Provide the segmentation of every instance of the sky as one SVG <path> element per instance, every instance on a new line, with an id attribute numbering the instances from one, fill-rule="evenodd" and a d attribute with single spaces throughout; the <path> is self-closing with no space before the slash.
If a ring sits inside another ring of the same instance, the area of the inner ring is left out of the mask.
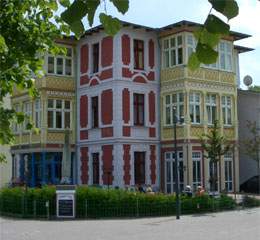
<path id="1" fill-rule="evenodd" d="M 131 22 L 152 27 L 162 27 L 182 20 L 195 21 L 193 22 L 203 23 L 208 15 L 211 5 L 207 0 L 130 0 L 130 6 L 128 12 L 124 15 L 118 13 L 116 9 L 106 0 L 106 5 L 107 13 L 113 16 L 115 16 L 122 20 Z M 230 20 L 231 30 L 253 35 L 250 38 L 234 42 L 237 45 L 241 45 L 247 47 L 254 48 L 254 51 L 240 54 L 240 71 L 241 83 L 245 75 L 250 75 L 253 79 L 253 84 L 260 85 L 260 8 L 260 0 L 237 0 L 239 7 L 239 14 L 235 19 Z M 99 8 L 94 21 L 94 26 L 99 24 L 98 16 L 100 11 L 104 11 L 104 3 Z M 241 87 L 245 88 L 242 83 Z"/>

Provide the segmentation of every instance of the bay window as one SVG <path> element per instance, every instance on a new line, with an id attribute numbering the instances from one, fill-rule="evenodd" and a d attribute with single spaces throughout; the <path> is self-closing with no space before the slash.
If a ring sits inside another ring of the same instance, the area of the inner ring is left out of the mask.
<path id="1" fill-rule="evenodd" d="M 224 70 L 231 71 L 232 71 L 232 44 L 229 42 L 225 41 L 221 41 L 219 45 L 219 54 L 220 68 Z"/>
<path id="2" fill-rule="evenodd" d="M 198 93 L 192 92 L 194 93 L 190 93 L 189 98 L 189 107 L 190 117 L 191 123 L 195 124 L 199 124 L 201 121 L 201 115 L 200 111 L 201 99 L 200 93 Z"/>
<path id="3" fill-rule="evenodd" d="M 165 155 L 165 188 L 167 193 L 172 193 L 176 191 L 176 182 L 175 184 L 176 177 L 175 172 L 176 168 L 175 159 L 175 152 L 166 152 Z M 179 173 L 179 184 L 180 190 L 181 192 L 184 188 L 184 171 L 183 156 L 183 152 L 178 152 Z"/>
<path id="4" fill-rule="evenodd" d="M 193 172 L 193 188 L 195 191 L 200 184 L 201 186 L 201 152 L 192 152 L 192 156 Z"/>
<path id="5" fill-rule="evenodd" d="M 231 96 L 222 96 L 222 108 L 223 124 L 226 125 L 231 125 L 232 123 L 232 101 Z"/>
<path id="6" fill-rule="evenodd" d="M 165 124 L 167 125 L 171 125 L 174 123 L 174 119 L 175 115 L 179 118 L 177 119 L 180 120 L 184 118 L 184 94 L 182 93 L 176 93 L 174 94 L 165 96 Z M 174 107 L 176 110 L 176 112 L 174 112 Z"/>
<path id="7" fill-rule="evenodd" d="M 13 131 L 14 133 L 18 133 L 20 129 L 19 125 L 16 121 L 13 125 Z M 15 104 L 17 105 L 14 105 L 14 109 L 16 113 L 20 112 L 21 110 L 21 108 L 19 104 Z"/>
<path id="8" fill-rule="evenodd" d="M 68 100 L 48 99 L 48 115 L 47 113 L 48 121 L 48 128 L 53 129 L 61 129 L 70 128 L 71 126 L 71 102 Z"/>
<path id="9" fill-rule="evenodd" d="M 47 58 L 47 73 L 50 74 L 60 75 L 67 76 L 72 76 L 73 54 L 72 48 L 68 47 L 66 47 L 66 55 L 60 54 L 54 56 L 49 54 Z"/>
<path id="10" fill-rule="evenodd" d="M 233 167 L 232 152 L 229 152 L 224 155 L 224 160 L 225 176 L 225 190 L 228 192 L 232 192 L 233 190 Z"/>
<path id="11" fill-rule="evenodd" d="M 25 131 L 27 130 L 27 126 L 30 122 L 31 117 L 32 113 L 32 107 L 31 102 L 27 101 L 29 102 L 24 102 L 23 105 L 23 111 L 25 115 L 24 125 L 23 127 Z"/>
<path id="12" fill-rule="evenodd" d="M 188 34 L 186 39 L 187 41 L 187 57 L 188 55 L 187 62 L 189 58 L 192 53 L 195 52 L 196 46 L 196 41 L 194 37 L 192 36 L 194 35 Z"/>
<path id="13" fill-rule="evenodd" d="M 172 67 L 174 66 L 183 64 L 183 36 L 181 35 L 177 35 L 179 36 L 176 36 L 169 38 L 163 40 L 163 58 L 164 66 L 165 68 Z"/>
<path id="14" fill-rule="evenodd" d="M 41 124 L 41 107 L 40 103 L 41 105 L 40 99 L 36 99 L 34 103 L 34 123 L 36 128 L 40 128 Z"/>
<path id="15" fill-rule="evenodd" d="M 208 94 L 206 97 L 206 104 L 207 114 L 208 124 L 214 124 L 214 123 L 217 119 L 217 110 L 216 99 L 216 95 L 214 94 Z"/>

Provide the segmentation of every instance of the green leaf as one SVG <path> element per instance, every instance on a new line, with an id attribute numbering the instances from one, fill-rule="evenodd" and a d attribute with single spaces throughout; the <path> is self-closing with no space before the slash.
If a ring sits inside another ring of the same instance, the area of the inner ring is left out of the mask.
<path id="1" fill-rule="evenodd" d="M 197 45 L 196 50 L 197 57 L 199 61 L 205 64 L 211 64 L 216 62 L 218 57 L 218 52 L 214 50 L 214 49 L 209 46 L 205 44 L 203 44 L 199 42 Z"/>
<path id="2" fill-rule="evenodd" d="M 110 0 L 117 9 L 117 10 L 123 14 L 124 14 L 128 11 L 129 7 L 129 0 Z"/>
<path id="3" fill-rule="evenodd" d="M 0 36 L 0 53 L 7 52 L 8 50 L 8 48 L 5 41 L 4 37 L 1 35 Z"/>
<path id="4" fill-rule="evenodd" d="M 3 163 L 7 163 L 6 155 L 2 153 L 0 153 L 0 164 Z"/>
<path id="5" fill-rule="evenodd" d="M 220 34 L 227 35 L 229 34 L 230 26 L 214 15 L 210 14 L 207 19 L 204 25 L 208 32 L 215 34 Z"/>
<path id="6" fill-rule="evenodd" d="M 239 8 L 237 2 L 234 0 L 208 0 L 212 5 L 213 8 L 217 11 L 221 13 L 229 19 L 233 18 L 237 16 L 239 12 Z"/>
<path id="7" fill-rule="evenodd" d="M 48 5 L 52 10 L 57 11 L 58 9 L 58 5 L 56 1 L 57 0 L 50 0 Z"/>
<path id="8" fill-rule="evenodd" d="M 208 32 L 205 28 L 200 28 L 193 33 L 196 39 L 202 43 L 202 44 L 206 44 L 213 48 L 219 43 L 221 35 L 216 33 L 212 33 Z"/>
<path id="9" fill-rule="evenodd" d="M 77 22 L 78 22 L 86 15 L 88 11 L 86 2 L 81 0 L 75 0 L 69 8 L 64 11 L 61 15 L 62 20 L 64 21 L 71 26 L 71 25 L 76 23 Z"/>
<path id="10" fill-rule="evenodd" d="M 92 26 L 93 24 L 93 22 L 96 10 L 100 3 L 100 0 L 87 0 L 87 10 L 89 25 Z"/>
<path id="11" fill-rule="evenodd" d="M 77 21 L 73 23 L 70 25 L 71 29 L 76 35 L 78 37 L 80 37 L 84 32 L 84 26 L 81 20 L 80 20 L 78 21 Z"/>
<path id="12" fill-rule="evenodd" d="M 68 8 L 70 5 L 70 1 L 68 0 L 59 0 L 59 3 L 64 7 Z"/>
<path id="13" fill-rule="evenodd" d="M 21 112 L 16 112 L 16 117 L 18 125 L 19 124 L 23 122 L 25 118 L 24 114 Z"/>
<path id="14" fill-rule="evenodd" d="M 26 130 L 31 130 L 33 128 L 33 124 L 30 122 L 26 124 Z"/>
<path id="15" fill-rule="evenodd" d="M 120 30 L 122 26 L 120 20 L 109 15 L 107 15 L 103 13 L 102 13 L 99 15 L 100 21 L 102 24 L 106 33 L 111 36 L 113 36 Z"/>
<path id="16" fill-rule="evenodd" d="M 188 61 L 188 65 L 189 69 L 191 69 L 193 71 L 199 68 L 200 64 L 200 61 L 199 61 L 197 56 L 196 53 L 193 52 L 190 56 Z"/>

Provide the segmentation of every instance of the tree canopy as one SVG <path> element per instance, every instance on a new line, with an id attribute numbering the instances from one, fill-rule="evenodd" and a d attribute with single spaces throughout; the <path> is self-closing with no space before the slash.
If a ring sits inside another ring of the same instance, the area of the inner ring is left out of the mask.
<path id="1" fill-rule="evenodd" d="M 0 0 L 0 102 L 0 144 L 8 144 L 12 142 L 13 138 L 11 127 L 12 122 L 16 122 L 21 123 L 25 117 L 22 113 L 18 113 L 11 109 L 6 109 L 3 105 L 3 97 L 13 93 L 14 87 L 27 90 L 32 97 L 37 97 L 37 92 L 34 86 L 34 79 L 43 76 L 43 55 L 47 52 L 57 53 L 60 49 L 55 44 L 56 39 L 62 37 L 62 33 L 69 34 L 71 29 L 78 38 L 82 35 L 85 29 L 81 19 L 86 16 L 90 25 L 92 27 L 97 8 L 103 3 L 104 7 L 104 11 L 100 13 L 99 18 L 107 34 L 111 35 L 115 35 L 122 26 L 120 20 L 107 13 L 106 2 L 111 2 L 120 13 L 124 14 L 128 11 L 129 5 L 129 0 L 74 0 L 71 4 L 70 0 Z M 194 34 L 198 41 L 196 50 L 191 56 L 189 60 L 189 68 L 194 69 L 199 67 L 200 63 L 210 64 L 217 60 L 218 54 L 213 48 L 218 44 L 221 36 L 228 34 L 230 27 L 228 23 L 223 21 L 210 12 L 214 9 L 226 17 L 227 21 L 238 15 L 238 6 L 236 0 L 207 0 L 211 3 L 212 7 L 204 24 L 205 25 Z M 66 10 L 59 16 L 54 15 L 60 3 Z M 29 123 L 28 128 L 33 127 Z"/>

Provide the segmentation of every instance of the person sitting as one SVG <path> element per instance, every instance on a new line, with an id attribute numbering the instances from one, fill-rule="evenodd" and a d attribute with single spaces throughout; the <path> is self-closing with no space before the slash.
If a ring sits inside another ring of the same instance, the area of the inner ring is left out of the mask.
<path id="1" fill-rule="evenodd" d="M 146 193 L 149 194 L 154 194 L 153 190 L 152 189 L 151 185 L 148 185 L 146 189 Z"/>
<path id="2" fill-rule="evenodd" d="M 189 186 L 188 184 L 185 188 L 186 189 L 182 192 L 188 197 L 192 197 L 192 192 L 190 184 Z"/>
<path id="3" fill-rule="evenodd" d="M 202 187 L 203 186 L 198 186 L 197 189 L 196 196 L 200 196 L 204 195 L 205 191 Z"/>

